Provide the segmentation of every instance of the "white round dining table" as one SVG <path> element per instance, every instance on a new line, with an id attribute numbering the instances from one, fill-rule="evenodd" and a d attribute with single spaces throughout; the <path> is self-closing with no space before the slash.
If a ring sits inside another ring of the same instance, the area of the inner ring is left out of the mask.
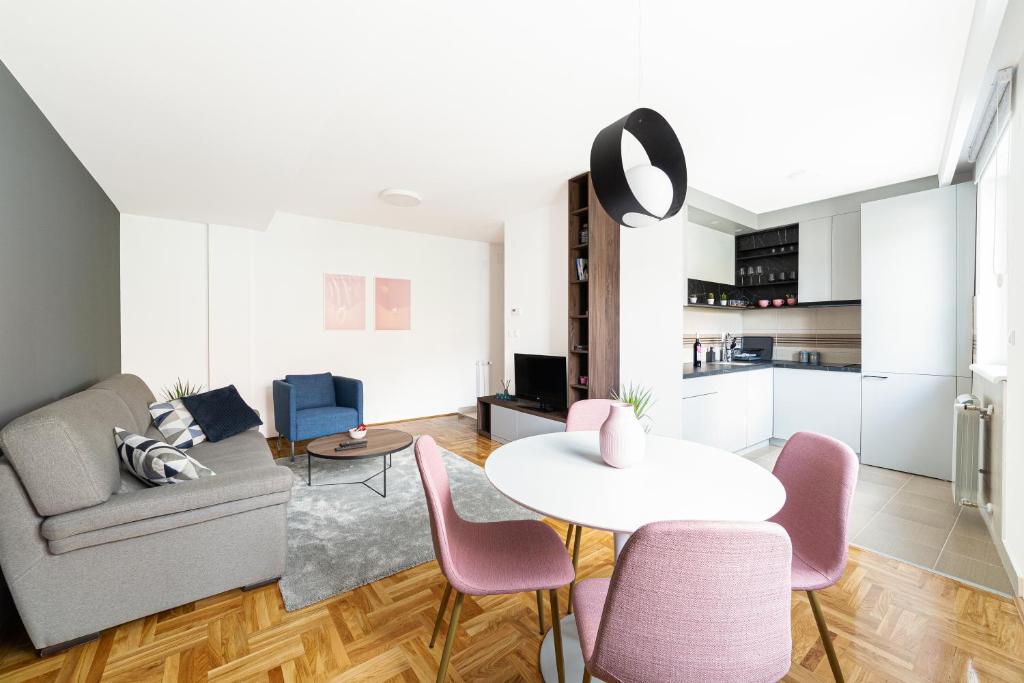
<path id="1" fill-rule="evenodd" d="M 492 485 L 510 499 L 541 515 L 589 528 L 613 532 L 616 558 L 631 533 L 649 522 L 673 520 L 763 521 L 773 516 L 785 503 L 785 491 L 780 481 L 764 468 L 736 454 L 693 442 L 648 434 L 645 455 L 639 465 L 621 470 L 607 465 L 601 459 L 597 431 L 574 431 L 539 435 L 510 442 L 493 451 L 486 460 L 485 472 Z M 585 671 L 573 614 L 561 620 L 566 681 L 580 681 Z M 552 630 L 545 637 L 540 652 L 540 668 L 545 682 L 557 681 Z"/>

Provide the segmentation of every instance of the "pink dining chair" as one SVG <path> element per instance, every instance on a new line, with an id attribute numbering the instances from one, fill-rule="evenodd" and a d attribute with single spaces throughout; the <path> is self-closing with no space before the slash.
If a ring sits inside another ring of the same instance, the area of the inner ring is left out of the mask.
<path id="1" fill-rule="evenodd" d="M 611 406 L 618 402 L 608 399 L 587 399 L 577 401 L 569 407 L 566 422 L 566 432 L 581 431 L 598 431 L 609 415 Z M 572 546 L 572 562 L 574 573 L 577 568 L 581 541 L 581 527 L 570 523 L 567 529 L 565 544 L 567 550 Z M 575 583 L 575 577 L 570 586 L 568 599 L 567 614 L 572 614 L 572 599 Z"/>
<path id="2" fill-rule="evenodd" d="M 824 435 L 808 432 L 799 432 L 790 437 L 775 463 L 773 473 L 782 483 L 786 491 L 785 506 L 771 519 L 787 530 L 792 542 L 792 588 L 806 592 L 834 678 L 840 683 L 844 680 L 823 613 L 814 591 L 832 586 L 839 580 L 845 570 L 848 549 L 847 534 L 849 513 L 858 474 L 858 458 L 846 444 Z"/>
<path id="3" fill-rule="evenodd" d="M 575 596 L 576 623 L 585 664 L 584 683 L 596 676 L 603 680 L 636 683 L 670 683 L 688 681 L 751 683 L 779 681 L 789 670 L 791 657 L 790 588 L 791 543 L 784 529 L 770 522 L 671 521 L 651 523 L 642 527 L 627 540 L 610 579 L 587 579 L 579 582 Z"/>
<path id="4" fill-rule="evenodd" d="M 574 577 L 572 563 L 558 535 L 544 523 L 534 520 L 525 520 L 479 523 L 467 521 L 459 516 L 453 504 L 447 471 L 432 436 L 420 436 L 416 441 L 415 454 L 427 502 L 434 548 L 441 570 L 447 581 L 429 645 L 434 647 L 452 590 L 456 595 L 437 677 L 439 683 L 444 680 L 454 641 L 464 596 L 483 596 L 536 591 L 541 634 L 543 630 L 542 590 L 549 591 L 559 683 L 564 683 L 564 665 L 558 607 L 557 589 L 570 583 Z"/>

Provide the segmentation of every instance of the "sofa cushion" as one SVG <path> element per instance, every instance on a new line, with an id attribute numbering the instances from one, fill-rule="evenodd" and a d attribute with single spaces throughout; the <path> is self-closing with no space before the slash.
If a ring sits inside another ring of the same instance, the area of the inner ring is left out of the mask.
<path id="1" fill-rule="evenodd" d="M 265 438 L 258 430 L 250 430 L 219 442 L 206 441 L 190 450 L 189 454 L 223 476 L 235 472 L 243 472 L 276 466 L 270 449 Z"/>
<path id="2" fill-rule="evenodd" d="M 112 390 L 90 389 L 55 402 L 15 419 L 0 432 L 0 447 L 8 457 L 39 514 L 49 516 L 103 503 L 120 487 L 120 466 L 112 436 L 113 426 L 135 423 L 135 418 L 124 400 Z"/>
<path id="3" fill-rule="evenodd" d="M 294 387 L 296 398 L 296 410 L 321 407 L 334 407 L 336 402 L 333 379 L 331 373 L 320 373 L 322 374 L 299 375 L 286 375 L 285 381 Z"/>
<path id="4" fill-rule="evenodd" d="M 120 423 L 122 427 L 143 435 L 151 422 L 151 417 L 148 410 L 149 404 L 155 402 L 154 395 L 148 386 L 138 376 L 130 374 L 119 374 L 106 379 L 94 385 L 89 389 L 109 391 L 118 396 L 125 404 L 134 417 L 133 423 Z"/>
<path id="5" fill-rule="evenodd" d="M 336 407 L 320 407 L 301 410 L 296 412 L 297 439 L 307 439 L 342 432 L 352 428 L 358 426 L 358 412 L 352 408 Z"/>
<path id="6" fill-rule="evenodd" d="M 118 453 L 123 463 L 128 470 L 142 481 L 150 485 L 162 485 L 183 483 L 214 475 L 213 471 L 181 450 L 161 441 L 130 433 L 122 429 L 114 427 L 114 438 Z"/>
<path id="7" fill-rule="evenodd" d="M 164 439 L 176 448 L 186 450 L 206 440 L 206 436 L 202 429 L 180 399 L 175 399 L 170 401 L 151 403 L 149 409 L 152 420 Z"/>
<path id="8" fill-rule="evenodd" d="M 262 425 L 262 421 L 257 413 L 242 399 L 234 385 L 224 387 L 199 394 L 182 398 L 182 402 L 196 420 L 209 441 L 214 442 L 220 441 L 255 427 Z"/>
<path id="9" fill-rule="evenodd" d="M 116 495 L 104 504 L 51 517 L 43 521 L 41 530 L 42 536 L 51 542 L 86 533 L 162 516 L 219 505 L 225 503 L 283 493 L 290 495 L 293 478 L 291 470 L 280 466 L 272 465 L 247 472 L 238 472 L 199 479 L 184 486 L 168 486 L 148 488 Z"/>

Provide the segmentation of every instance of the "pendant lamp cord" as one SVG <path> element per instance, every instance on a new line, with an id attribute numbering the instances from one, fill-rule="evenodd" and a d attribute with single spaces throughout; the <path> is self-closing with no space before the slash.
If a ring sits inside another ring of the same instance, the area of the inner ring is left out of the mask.
<path id="1" fill-rule="evenodd" d="M 642 88 L 643 70 L 642 47 L 642 28 L 643 24 L 642 9 L 642 0 L 637 0 L 637 93 L 637 107 L 642 106 Z"/>

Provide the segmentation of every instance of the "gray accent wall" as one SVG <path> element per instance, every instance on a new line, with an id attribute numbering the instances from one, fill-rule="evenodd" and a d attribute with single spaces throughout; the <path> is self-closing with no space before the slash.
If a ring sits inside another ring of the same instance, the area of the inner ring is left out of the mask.
<path id="1" fill-rule="evenodd" d="M 6 68 L 0 62 L 0 427 L 19 415 L 120 371 L 119 253 L 119 211 Z"/>

